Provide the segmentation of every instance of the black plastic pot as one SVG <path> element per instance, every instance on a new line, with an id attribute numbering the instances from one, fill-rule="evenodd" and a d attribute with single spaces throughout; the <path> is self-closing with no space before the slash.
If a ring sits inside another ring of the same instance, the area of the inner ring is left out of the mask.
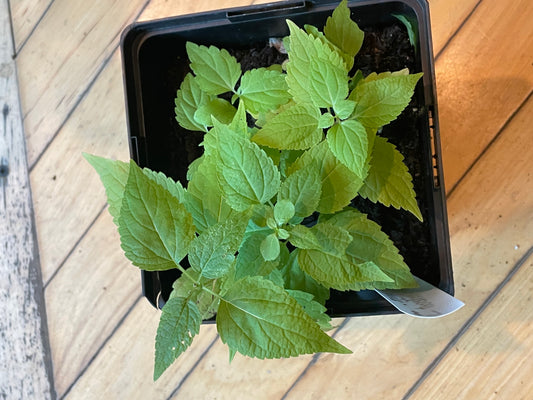
<path id="1" fill-rule="evenodd" d="M 177 124 L 174 118 L 174 99 L 176 91 L 188 70 L 188 63 L 185 47 L 186 41 L 232 49 L 262 48 L 270 37 L 282 37 L 289 34 L 285 19 L 290 19 L 300 26 L 311 24 L 322 29 L 327 18 L 337 5 L 338 1 L 291 1 L 232 9 L 133 24 L 123 34 L 121 46 L 122 50 L 131 157 L 141 166 L 161 171 L 184 183 L 188 164 L 199 155 L 197 148 L 201 135 L 186 131 Z M 396 144 L 404 156 L 414 177 L 415 189 L 424 219 L 422 224 L 406 212 L 362 203 L 357 204 L 391 236 L 414 274 L 453 295 L 454 291 L 440 151 L 433 59 L 427 2 L 423 0 L 387 1 L 383 0 L 349 1 L 352 16 L 363 30 L 401 24 L 393 15 L 402 15 L 415 22 L 413 26 L 419 33 L 413 56 L 411 72 L 424 72 L 423 81 L 418 84 L 410 109 L 415 116 L 412 125 L 406 126 L 401 116 L 383 129 L 383 135 Z M 334 292 L 327 304 L 330 316 L 346 316 L 397 313 L 395 309 L 374 291 L 350 292 Z M 172 283 L 179 275 L 179 271 L 142 272 L 143 293 L 154 306 L 162 306 L 170 293 Z M 403 229 L 399 230 L 390 221 L 401 217 Z"/>

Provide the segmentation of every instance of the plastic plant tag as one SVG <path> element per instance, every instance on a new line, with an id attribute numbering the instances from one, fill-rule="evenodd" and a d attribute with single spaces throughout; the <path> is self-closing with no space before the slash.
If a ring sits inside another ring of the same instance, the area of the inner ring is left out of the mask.
<path id="1" fill-rule="evenodd" d="M 454 312 L 464 306 L 464 303 L 443 291 L 428 283 L 420 278 L 414 277 L 419 285 L 417 288 L 396 290 L 392 289 L 382 290 L 376 290 L 379 294 L 400 311 L 411 316 L 421 318 L 437 318 L 445 316 Z"/>

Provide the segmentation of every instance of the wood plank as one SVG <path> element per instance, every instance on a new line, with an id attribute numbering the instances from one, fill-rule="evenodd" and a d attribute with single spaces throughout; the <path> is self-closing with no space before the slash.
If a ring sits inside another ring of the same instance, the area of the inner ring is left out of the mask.
<path id="1" fill-rule="evenodd" d="M 533 264 L 533 255 L 528 260 L 460 340 L 410 399 L 434 399 L 487 399 L 491 398 L 514 399 L 529 399 L 533 391 L 532 370 L 530 361 L 533 356 L 533 297 L 529 294 L 533 292 L 533 280 L 530 275 Z"/>
<path id="2" fill-rule="evenodd" d="M 28 143 L 28 164 L 32 166 L 80 99 L 93 79 L 98 73 L 103 64 L 116 49 L 120 34 L 125 26 L 135 19 L 147 0 L 114 0 L 103 3 L 97 8 L 93 2 L 77 0 L 56 0 L 18 56 L 17 62 L 22 79 L 20 86 L 22 106 L 24 113 L 24 121 Z"/>
<path id="3" fill-rule="evenodd" d="M 216 330 L 214 325 L 202 325 L 199 335 L 195 338 L 191 346 L 160 378 L 157 382 L 153 382 L 153 367 L 154 341 L 160 313 L 150 306 L 148 302 L 143 299 L 136 306 L 115 334 L 65 398 L 65 400 L 91 399 L 166 399 L 187 375 L 204 352 L 216 338 Z M 207 384 L 204 380 L 201 385 Z"/>
<path id="4" fill-rule="evenodd" d="M 120 239 L 116 228 L 109 213 L 105 210 L 95 223 L 93 227 L 74 250 L 72 255 L 47 287 L 45 291 L 53 361 L 56 391 L 60 399 L 75 380 L 81 370 L 87 366 L 100 347 L 141 294 L 140 271 L 130 264 L 117 244 Z"/>
<path id="5" fill-rule="evenodd" d="M 0 0 L 0 107 L 2 111 L 0 126 L 0 250 L 0 317 L 0 399 L 32 398 L 49 399 L 54 398 L 54 390 L 41 277 L 31 195 L 25 151 L 25 145 L 18 93 L 16 67 L 12 59 L 13 49 L 7 0 Z"/>
<path id="6" fill-rule="evenodd" d="M 448 202 L 457 297 L 465 302 L 466 306 L 454 314 L 439 320 L 421 320 L 404 316 L 357 318 L 351 319 L 337 337 L 339 341 L 354 351 L 353 355 L 344 356 L 330 355 L 320 357 L 290 392 L 287 398 L 292 399 L 319 397 L 326 386 L 329 398 L 356 398 L 367 399 L 386 398 L 395 399 L 402 398 L 432 361 L 507 275 L 514 265 L 533 244 L 533 198 L 530 191 L 533 160 L 528 150 L 533 147 L 533 136 L 530 129 L 533 112 L 533 98 L 531 98 L 451 196 Z M 337 385 L 328 383 L 331 376 L 335 376 L 335 382 L 343 383 Z M 379 384 L 375 379 L 379 370 Z"/>
<path id="7" fill-rule="evenodd" d="M 533 74 L 531 70 L 531 54 L 533 54 L 533 25 L 531 21 L 533 14 L 533 3 L 529 0 L 520 0 L 509 3 L 496 0 L 484 0 L 439 58 L 436 65 L 436 71 L 445 180 L 447 189 L 451 189 L 474 161 L 500 130 L 516 108 L 520 105 L 533 89 Z"/>
<path id="8" fill-rule="evenodd" d="M 48 282 L 51 277 L 82 235 L 94 220 L 106 202 L 105 192 L 98 176 L 93 169 L 82 157 L 82 151 L 116 159 L 128 160 L 129 156 L 123 94 L 120 54 L 116 50 L 110 62 L 88 94 L 60 131 L 31 173 L 31 179 L 41 252 L 41 259 L 44 282 Z M 57 235 L 58 225 L 57 221 L 61 221 L 61 230 L 70 234 Z M 118 241 L 113 244 L 119 247 Z"/>
<path id="9" fill-rule="evenodd" d="M 10 2 L 11 12 L 13 24 L 13 32 L 15 43 L 15 49 L 17 52 L 23 42 L 27 40 L 31 32 L 42 17 L 53 0 L 18 0 Z"/>

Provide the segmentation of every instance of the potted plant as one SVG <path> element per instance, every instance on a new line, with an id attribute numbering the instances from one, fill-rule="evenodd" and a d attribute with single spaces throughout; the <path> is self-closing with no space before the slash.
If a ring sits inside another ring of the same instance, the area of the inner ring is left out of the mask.
<path id="1" fill-rule="evenodd" d="M 163 308 L 157 336 L 154 380 L 190 345 L 203 320 L 215 320 L 221 339 L 229 346 L 231 360 L 236 352 L 259 358 L 277 358 L 317 352 L 346 353 L 350 351 L 323 332 L 330 327 L 331 316 L 392 311 L 367 290 L 409 288 L 417 285 L 401 252 L 414 241 L 424 262 L 437 259 L 436 273 L 418 269 L 415 273 L 451 292 L 453 288 L 449 263 L 449 248 L 441 246 L 447 235 L 442 189 L 433 171 L 439 143 L 431 142 L 429 113 L 428 92 L 419 82 L 423 74 L 429 73 L 429 88 L 433 84 L 432 67 L 423 69 L 420 57 L 413 57 L 413 68 L 370 72 L 362 50 L 365 34 L 351 18 L 352 9 L 366 10 L 345 0 L 339 4 L 319 3 L 310 12 L 308 4 L 293 3 L 243 10 L 229 10 L 225 15 L 226 24 L 214 23 L 205 29 L 205 15 L 182 18 L 177 29 L 174 20 L 133 26 L 123 38 L 127 96 L 137 93 L 128 104 L 133 161 L 126 163 L 85 155 L 101 176 L 108 197 L 109 209 L 119 230 L 123 250 L 132 263 L 143 270 L 144 292 Z M 415 194 L 412 177 L 391 137 L 404 134 L 414 137 L 413 149 L 427 152 L 418 157 L 415 181 L 430 186 Z M 168 125 L 168 107 L 154 101 L 163 86 L 174 92 L 173 129 L 180 133 L 164 143 L 169 132 L 157 132 L 157 119 Z M 412 8 L 389 10 L 389 17 L 400 13 L 413 41 L 419 28 L 410 24 Z M 394 124 L 411 103 L 411 132 L 399 132 Z M 245 44 L 253 33 L 255 43 L 263 41 L 262 59 Z M 174 44 L 170 63 L 160 62 L 154 56 Z M 155 72 L 163 68 L 166 79 L 154 85 Z M 411 52 L 429 54 L 419 44 Z M 228 51 L 220 45 L 238 40 Z M 128 64 L 132 53 L 138 63 Z M 377 2 L 382 7 L 391 3 Z"/>

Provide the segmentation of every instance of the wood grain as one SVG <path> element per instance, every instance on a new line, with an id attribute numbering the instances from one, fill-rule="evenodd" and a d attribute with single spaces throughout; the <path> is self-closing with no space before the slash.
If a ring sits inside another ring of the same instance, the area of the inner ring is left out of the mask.
<path id="1" fill-rule="evenodd" d="M 12 59 L 13 50 L 7 0 L 0 0 L 0 107 L 2 114 L 0 120 L 0 291 L 0 398 L 7 399 L 28 398 L 51 399 L 55 398 L 43 296 L 39 260 L 25 150 L 25 145 L 17 86 L 17 77 L 15 64 Z"/>
<path id="2" fill-rule="evenodd" d="M 28 141 L 28 164 L 32 166 L 84 94 L 88 86 L 117 47 L 120 34 L 125 26 L 136 18 L 147 0 L 114 0 L 106 2 L 104 7 L 95 7 L 95 3 L 79 0 L 56 0 L 18 56 L 19 73 L 21 77 L 20 87 L 26 134 Z"/>
<path id="3" fill-rule="evenodd" d="M 28 38 L 32 31 L 36 26 L 52 2 L 54 0 L 16 0 L 10 2 L 11 13 L 13 24 L 13 32 L 15 44 L 15 49 L 18 53 L 20 47 Z"/>
<path id="4" fill-rule="evenodd" d="M 520 0 L 509 3 L 496 0 L 484 0 L 439 58 L 436 64 L 436 71 L 444 167 L 444 174 L 447 188 L 451 189 L 483 150 L 497 134 L 516 109 L 533 89 L 533 25 L 530 20 L 533 13 L 533 2 L 526 0 Z"/>

